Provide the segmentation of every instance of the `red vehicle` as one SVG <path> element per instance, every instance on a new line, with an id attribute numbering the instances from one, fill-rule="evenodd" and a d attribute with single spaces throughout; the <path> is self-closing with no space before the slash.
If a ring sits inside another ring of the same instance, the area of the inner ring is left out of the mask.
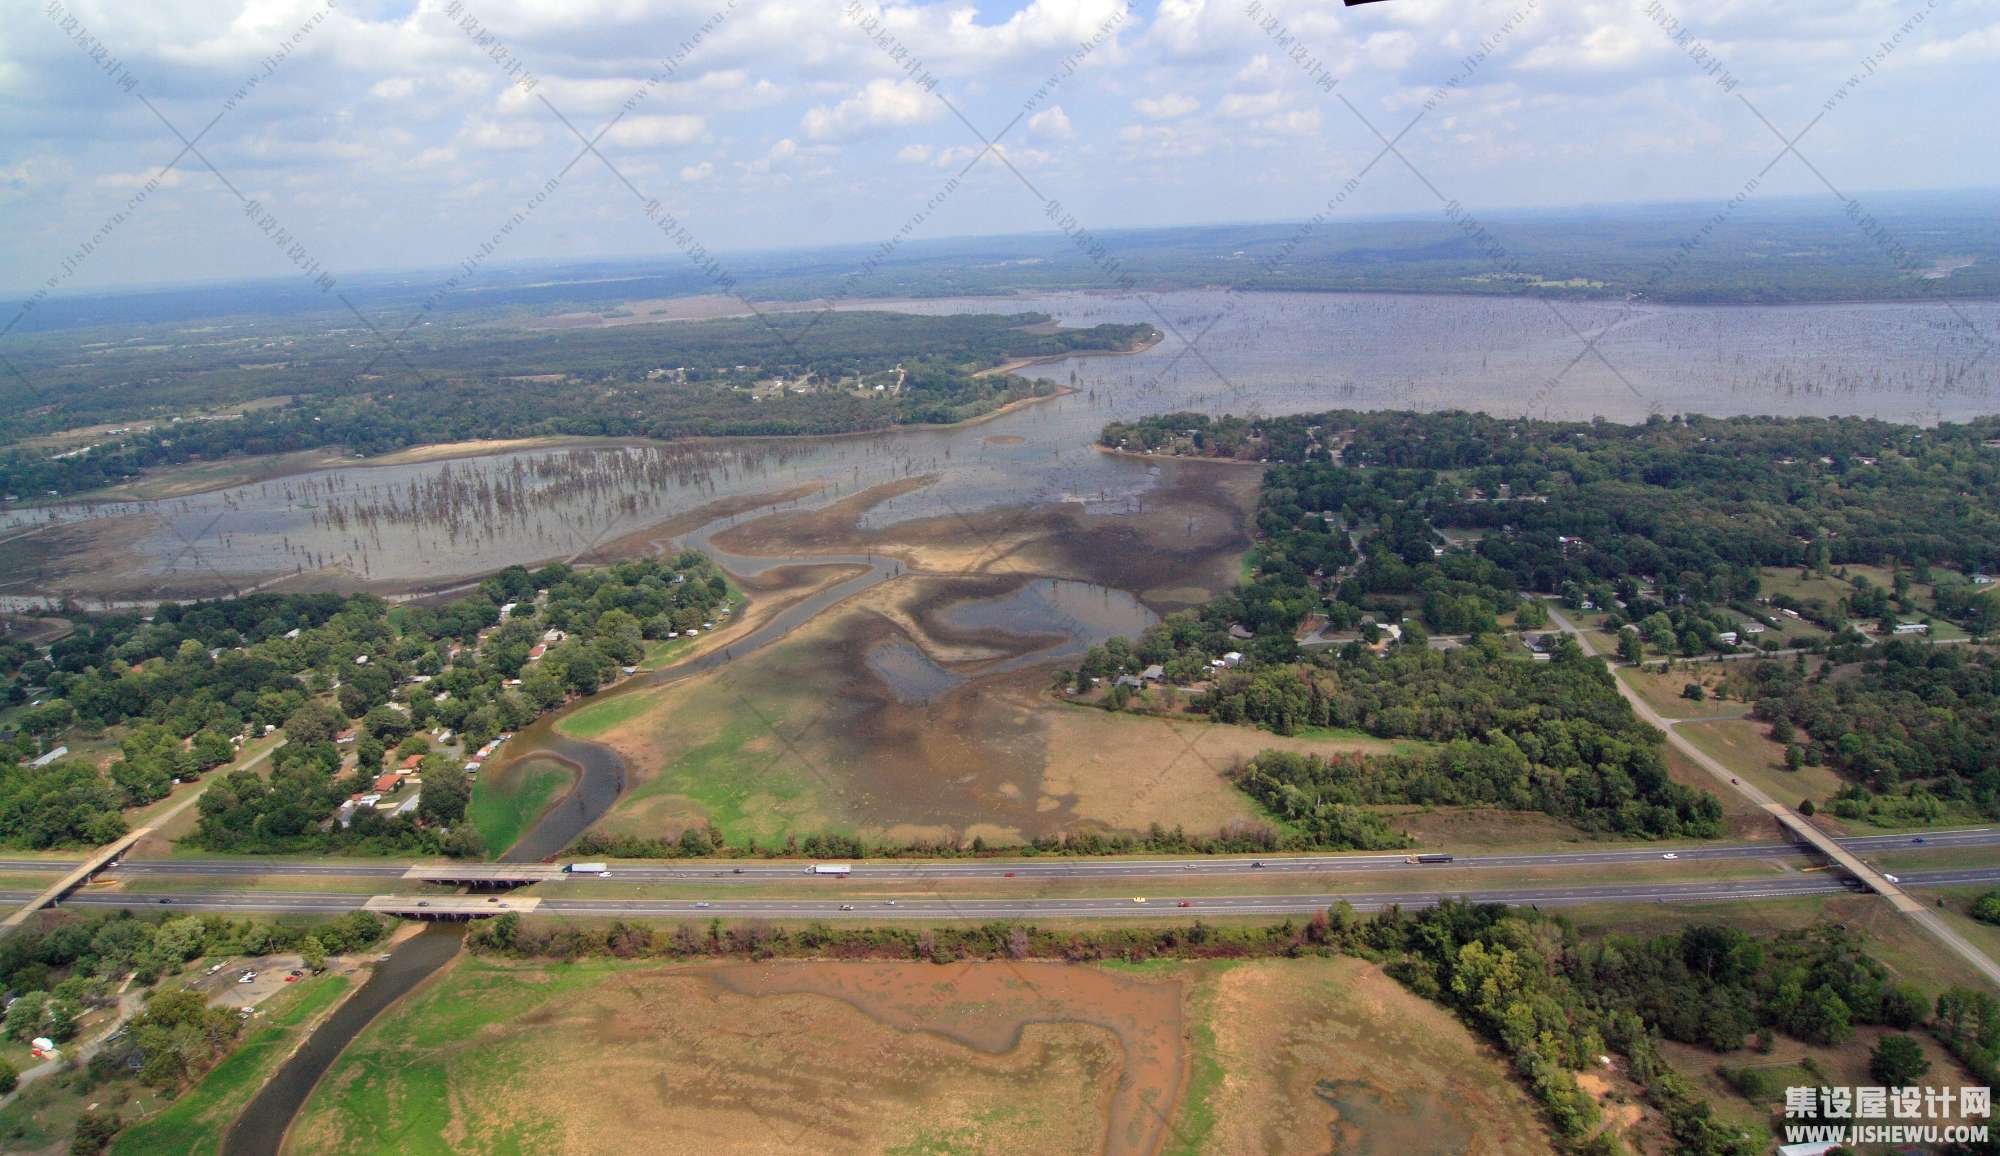
<path id="1" fill-rule="evenodd" d="M 1177 906 L 1181 908 L 1187 908 L 1192 906 L 1191 902 L 1187 900 L 1178 901 Z"/>
<path id="2" fill-rule="evenodd" d="M 1003 877 L 1008 878 L 1012 878 L 1016 876 L 1016 872 L 1012 871 L 1005 872 Z"/>

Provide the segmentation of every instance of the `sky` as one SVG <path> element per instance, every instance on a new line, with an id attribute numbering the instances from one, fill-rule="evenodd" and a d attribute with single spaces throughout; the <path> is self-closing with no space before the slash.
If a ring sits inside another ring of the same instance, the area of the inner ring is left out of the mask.
<path id="1" fill-rule="evenodd" d="M 848 243 L 888 247 L 915 239 L 1388 214 L 1436 219 L 1447 201 L 1473 211 L 1654 201 L 1726 202 L 1754 183 L 1755 197 L 2000 186 L 2000 0 L 1386 0 L 1348 9 L 1328 0 L 1054 0 L 874 4 L 873 0 L 172 0 L 18 0 L 0 30 L 0 286 L 16 295 L 225 278 L 322 277 L 388 269 L 436 269 L 442 293 L 461 292 L 489 268 L 536 260 L 608 257 L 702 261 L 730 251 Z"/>

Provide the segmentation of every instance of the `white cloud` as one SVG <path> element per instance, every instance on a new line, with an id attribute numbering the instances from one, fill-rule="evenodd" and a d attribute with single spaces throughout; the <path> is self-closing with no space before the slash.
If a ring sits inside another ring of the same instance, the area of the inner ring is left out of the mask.
<path id="1" fill-rule="evenodd" d="M 516 150 L 534 147 L 542 142 L 544 134 L 540 126 L 533 123 L 511 120 L 502 122 L 477 116 L 467 123 L 460 137 L 469 145 L 480 150 Z"/>
<path id="2" fill-rule="evenodd" d="M 702 139 L 707 125 L 702 117 L 683 114 L 626 116 L 610 129 L 606 135 L 607 139 L 622 145 L 638 147 L 651 147 L 684 145 Z"/>
<path id="3" fill-rule="evenodd" d="M 694 183 L 706 180 L 713 176 L 716 167 L 710 162 L 704 161 L 696 165 L 682 167 L 680 171 L 680 177 L 683 182 Z"/>
<path id="4" fill-rule="evenodd" d="M 1134 102 L 1135 109 L 1143 115 L 1151 119 L 1162 120 L 1179 118 L 1193 112 L 1201 106 L 1199 100 L 1185 94 L 1171 93 L 1156 97 L 1142 98 Z"/>
<path id="5" fill-rule="evenodd" d="M 851 138 L 876 128 L 908 126 L 935 120 L 942 107 L 934 95 L 913 83 L 876 78 L 849 98 L 831 106 L 819 106 L 807 111 L 801 122 L 802 131 L 811 140 Z"/>
<path id="6" fill-rule="evenodd" d="M 1053 139 L 1068 139 L 1074 136 L 1074 129 L 1066 113 L 1060 105 L 1055 105 L 1030 117 L 1028 123 L 1029 130 L 1033 133 Z"/>
<path id="7" fill-rule="evenodd" d="M 922 164 L 929 159 L 931 152 L 930 146 L 922 144 L 911 144 L 903 147 L 896 153 L 896 159 L 900 162 L 908 164 Z"/>

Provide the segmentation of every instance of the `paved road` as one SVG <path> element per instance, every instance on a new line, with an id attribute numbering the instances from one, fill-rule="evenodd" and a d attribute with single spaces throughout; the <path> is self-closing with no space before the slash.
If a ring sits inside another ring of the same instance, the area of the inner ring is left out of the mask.
<path id="1" fill-rule="evenodd" d="M 585 917 L 655 918 L 673 915 L 832 919 L 1050 919 L 1105 916 L 1306 915 L 1344 899 L 1363 911 L 1394 905 L 1422 908 L 1450 898 L 1522 906 L 1567 906 L 1621 902 L 1690 903 L 1830 894 L 1852 889 L 1845 880 L 1825 874 L 1796 874 L 1753 879 L 1699 882 L 1513 886 L 1482 889 L 1419 889 L 1304 895 L 1189 897 L 1187 909 L 1178 907 L 1179 896 L 1153 894 L 1142 904 L 1132 897 L 960 899 L 933 896 L 898 900 L 845 898 L 836 890 L 823 899 L 718 899 L 701 908 L 692 900 L 602 899 L 541 899 L 537 912 Z M 379 897 L 357 894 L 323 894 L 244 890 L 179 894 L 171 897 L 170 909 L 207 911 L 333 913 L 364 908 Z M 1905 888 L 2000 884 L 2000 867 L 1913 872 L 1902 876 Z M 156 904 L 154 897 L 84 892 L 64 902 L 80 907 L 144 907 Z M 24 899 L 26 893 L 0 893 L 0 901 Z M 495 911 L 509 900 L 494 896 Z"/>
<path id="2" fill-rule="evenodd" d="M 2000 986 L 2000 965 L 1943 921 L 1934 911 L 1904 894 L 1901 882 L 1894 882 L 1862 861 L 1807 820 L 1754 785 L 1742 781 L 1729 768 L 1693 744 L 1613 671 L 1614 686 L 1640 717 L 1664 732 L 1668 743 L 1727 786 L 1747 798 L 1799 836 L 1805 838 L 1843 870 L 1889 901 L 1892 905 L 1954 951 L 1995 984 Z M 1591 640 L 1550 603 L 1550 618 L 1561 630 L 1574 636 L 1586 654 L 1601 657 Z"/>
<path id="3" fill-rule="evenodd" d="M 994 878 L 1085 879 L 1363 872 L 1399 869 L 1434 871 L 1438 866 L 1408 864 L 1404 853 L 1244 857 L 1195 857 L 941 861 L 863 860 L 852 862 L 851 878 L 870 880 Z M 1622 846 L 1573 851 L 1455 856 L 1450 869 L 1580 868 L 1656 861 L 1669 850 L 1685 861 L 1790 859 L 1806 852 L 1788 841 L 1760 844 Z M 414 867 L 436 866 L 449 870 L 452 865 L 359 860 L 349 863 L 298 863 L 241 859 L 126 860 L 107 868 L 102 874 L 130 878 L 149 876 L 264 876 L 401 879 Z M 615 878 L 621 882 L 665 882 L 696 880 L 742 883 L 798 879 L 802 864 L 717 860 L 695 865 L 616 865 Z M 1920 835 L 1873 835 L 1840 840 L 1841 846 L 1852 853 L 2000 846 L 2000 826 L 1927 831 Z M 73 868 L 76 863 L 47 860 L 0 860 L 0 873 L 56 872 Z"/>

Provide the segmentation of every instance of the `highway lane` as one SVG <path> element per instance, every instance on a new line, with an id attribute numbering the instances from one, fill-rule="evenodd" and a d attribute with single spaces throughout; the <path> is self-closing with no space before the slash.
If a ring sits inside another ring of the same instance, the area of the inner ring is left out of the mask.
<path id="1" fill-rule="evenodd" d="M 1622 902 L 1696 903 L 1824 895 L 1853 890 L 1845 880 L 1821 874 L 1676 884 L 1646 883 L 1524 886 L 1454 890 L 1420 889 L 1305 895 L 1189 897 L 1185 908 L 1174 895 L 1122 896 L 1079 898 L 900 898 L 896 900 L 845 898 L 836 892 L 824 898 L 682 900 L 542 898 L 536 913 L 588 917 L 657 918 L 661 917 L 886 920 L 967 920 L 1125 917 L 1184 918 L 1231 915 L 1308 915 L 1343 899 L 1365 912 L 1395 905 L 1422 907 L 1453 899 L 1524 906 L 1570 906 Z M 178 894 L 167 898 L 111 892 L 81 892 L 63 903 L 83 907 L 163 907 L 169 910 L 311 913 L 332 914 L 362 908 L 373 897 L 360 894 L 314 894 L 244 890 Z M 2000 867 L 1909 872 L 1899 877 L 1905 889 L 2000 884 Z M 27 893 L 0 893 L 0 902 L 24 900 Z M 492 910 L 502 911 L 507 898 L 494 896 Z M 412 914 L 421 914 L 418 897 L 409 898 Z"/>
<path id="2" fill-rule="evenodd" d="M 1244 874 L 1326 873 L 1434 869 L 1437 865 L 1406 863 L 1406 852 L 1385 854 L 1274 855 L 1262 857 L 1195 857 L 1076 859 L 1053 857 L 1024 860 L 931 861 L 857 860 L 851 864 L 851 878 L 890 880 L 980 878 L 1102 878 L 1191 877 Z M 1582 867 L 1657 861 L 1671 850 L 1681 861 L 1781 859 L 1809 856 L 1809 850 L 1788 842 L 1683 847 L 1626 845 L 1593 850 L 1454 856 L 1451 869 Z M 122 860 L 101 874 L 127 876 L 277 876 L 347 878 L 399 878 L 418 866 L 453 866 L 410 862 L 296 863 L 239 859 Z M 613 877 L 625 882 L 670 882 L 680 880 L 718 880 L 734 883 L 798 878 L 803 864 L 708 859 L 697 865 L 617 865 Z M 2000 826 L 1906 834 L 1866 836 L 1840 840 L 1842 846 L 1857 854 L 2000 846 Z M 60 872 L 77 864 L 50 860 L 0 860 L 0 872 Z"/>

